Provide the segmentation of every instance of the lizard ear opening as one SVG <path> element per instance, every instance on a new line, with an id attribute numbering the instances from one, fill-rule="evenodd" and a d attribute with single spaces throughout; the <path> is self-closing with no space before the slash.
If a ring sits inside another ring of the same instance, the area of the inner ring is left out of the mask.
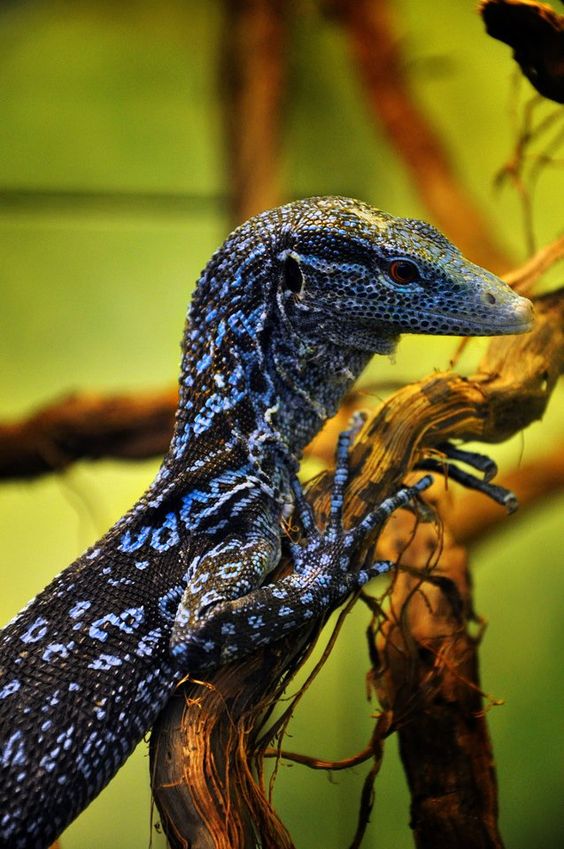
<path id="1" fill-rule="evenodd" d="M 299 261 L 298 255 L 292 252 L 287 252 L 283 258 L 282 279 L 283 288 L 287 291 L 299 297 L 303 291 L 305 281 Z"/>

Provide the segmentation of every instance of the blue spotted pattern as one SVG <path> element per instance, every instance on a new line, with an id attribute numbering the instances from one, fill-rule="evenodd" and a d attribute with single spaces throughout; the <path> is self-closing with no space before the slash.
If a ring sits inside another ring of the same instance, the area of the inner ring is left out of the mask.
<path id="1" fill-rule="evenodd" d="M 352 551 L 366 533 L 426 486 L 429 479 L 386 500 L 354 530 L 344 532 L 341 522 L 350 432 L 339 443 L 333 500 L 327 529 L 320 533 L 295 477 L 303 449 L 338 405 L 373 353 L 392 353 L 401 332 L 475 334 L 515 333 L 530 327 L 530 305 L 492 275 L 468 262 L 453 245 L 426 223 L 396 218 L 348 198 L 311 198 L 261 214 L 234 231 L 210 261 L 197 283 L 184 334 L 179 406 L 172 444 L 149 490 L 100 541 L 66 569 L 0 632 L 0 849 L 44 849 L 109 781 L 149 728 L 184 673 L 207 670 L 266 645 L 341 602 L 349 592 L 392 566 L 384 562 L 354 573 L 349 567 Z M 263 583 L 281 557 L 281 520 L 290 516 L 294 503 L 308 544 L 290 546 L 295 568 L 293 574 L 268 586 Z M 409 263 L 414 275 L 408 284 L 393 278 L 394 263 Z"/>

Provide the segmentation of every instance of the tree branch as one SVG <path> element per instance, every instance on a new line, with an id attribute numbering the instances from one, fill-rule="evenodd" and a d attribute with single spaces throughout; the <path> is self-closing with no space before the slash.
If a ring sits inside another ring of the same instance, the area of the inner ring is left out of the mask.
<path id="1" fill-rule="evenodd" d="M 513 288 L 518 292 L 522 294 L 529 293 L 534 285 L 545 272 L 556 263 L 564 259 L 564 235 L 540 249 L 528 260 L 521 266 L 503 275 L 503 279 Z"/>
<path id="2" fill-rule="evenodd" d="M 229 182 L 233 192 L 231 203 L 232 221 L 237 225 L 264 209 L 272 208 L 280 202 L 279 167 L 280 121 L 285 72 L 288 6 L 283 0 L 224 0 L 222 59 L 220 66 L 220 89 L 222 100 Z"/>
<path id="3" fill-rule="evenodd" d="M 411 793 L 411 823 L 417 849 L 501 849 L 503 844 L 497 826 L 497 789 L 492 749 L 486 722 L 478 668 L 478 640 L 471 634 L 478 620 L 473 610 L 467 557 L 463 549 L 456 546 L 444 525 L 419 524 L 405 512 L 396 518 L 394 531 L 382 538 L 378 554 L 397 557 L 399 547 L 404 568 L 397 571 L 382 617 L 373 619 L 371 630 L 372 665 L 371 680 L 380 703 L 388 713 L 390 728 L 398 732 L 401 756 Z M 434 505 L 440 516 L 446 512 L 444 489 Z"/>
<path id="4" fill-rule="evenodd" d="M 21 478 L 33 478 L 52 471 L 62 471 L 77 460 L 108 458 L 134 460 L 163 455 L 169 446 L 178 400 L 177 388 L 169 390 L 143 394 L 96 395 L 87 393 L 74 393 L 48 404 L 27 418 L 0 425 L 0 479 Z"/>
<path id="5" fill-rule="evenodd" d="M 546 3 L 540 3 L 533 0 L 482 0 L 479 9 L 489 35 L 513 47 L 513 57 L 520 67 L 522 72 L 541 95 L 560 103 L 564 103 L 564 16 L 559 14 Z"/>

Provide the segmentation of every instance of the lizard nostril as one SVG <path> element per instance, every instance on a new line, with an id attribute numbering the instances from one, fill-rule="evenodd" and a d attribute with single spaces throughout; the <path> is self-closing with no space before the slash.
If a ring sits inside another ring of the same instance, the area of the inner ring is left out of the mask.
<path id="1" fill-rule="evenodd" d="M 496 299 L 494 295 L 490 292 L 485 293 L 485 298 L 489 304 L 496 304 Z"/>

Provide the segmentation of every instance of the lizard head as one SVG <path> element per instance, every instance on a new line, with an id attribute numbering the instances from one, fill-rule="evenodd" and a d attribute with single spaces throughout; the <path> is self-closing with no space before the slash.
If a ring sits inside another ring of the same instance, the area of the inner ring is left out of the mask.
<path id="1" fill-rule="evenodd" d="M 284 217 L 276 257 L 279 264 L 280 296 L 285 310 L 298 333 L 312 341 L 327 341 L 353 348 L 381 353 L 393 351 L 400 333 L 411 333 L 438 335 L 484 336 L 523 333 L 531 329 L 533 320 L 532 304 L 491 273 L 465 259 L 458 249 L 433 227 L 422 221 L 397 218 L 357 201 L 344 198 L 310 198 L 288 205 L 289 217 Z"/>

